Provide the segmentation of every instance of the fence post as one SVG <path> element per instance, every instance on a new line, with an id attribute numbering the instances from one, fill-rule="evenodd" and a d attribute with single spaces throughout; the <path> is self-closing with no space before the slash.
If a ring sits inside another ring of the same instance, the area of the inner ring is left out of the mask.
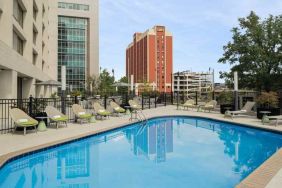
<path id="1" fill-rule="evenodd" d="M 165 105 L 166 107 L 166 93 L 164 93 Z"/>
<path id="2" fill-rule="evenodd" d="M 126 93 L 125 96 L 125 105 L 128 105 L 128 93 Z"/>
<path id="3" fill-rule="evenodd" d="M 198 92 L 196 90 L 196 105 L 198 105 Z"/>
<path id="4" fill-rule="evenodd" d="M 151 102 L 150 104 L 150 98 L 151 98 L 149 93 L 149 108 L 150 110 L 150 106 Z"/>
<path id="5" fill-rule="evenodd" d="M 107 95 L 105 93 L 104 100 L 104 107 L 106 110 L 107 106 Z"/>
<path id="6" fill-rule="evenodd" d="M 65 96 L 65 92 L 62 92 L 61 99 L 61 112 L 64 114 L 66 114 L 66 109 Z"/>
<path id="7" fill-rule="evenodd" d="M 174 104 L 173 101 L 173 96 L 174 98 L 173 93 L 172 91 L 171 94 L 171 102 L 172 106 Z"/>
<path id="8" fill-rule="evenodd" d="M 155 92 L 155 108 L 157 108 L 157 94 Z"/>
<path id="9" fill-rule="evenodd" d="M 79 97 L 75 96 L 75 104 L 76 104 L 80 103 L 78 102 L 78 98 Z"/>
<path id="10" fill-rule="evenodd" d="M 144 108 L 144 97 L 142 92 L 141 97 L 142 101 L 141 99 L 142 102 L 142 111 Z"/>
<path id="11" fill-rule="evenodd" d="M 31 117 L 33 113 L 33 99 L 32 95 L 30 95 L 29 100 L 29 112 L 28 112 Z"/>
<path id="12" fill-rule="evenodd" d="M 179 108 L 179 91 L 177 91 L 177 111 Z"/>
<path id="13" fill-rule="evenodd" d="M 76 96 L 74 96 L 74 100 L 75 104 L 79 104 L 78 97 Z M 77 118 L 75 114 L 74 119 L 74 121 L 77 122 Z"/>

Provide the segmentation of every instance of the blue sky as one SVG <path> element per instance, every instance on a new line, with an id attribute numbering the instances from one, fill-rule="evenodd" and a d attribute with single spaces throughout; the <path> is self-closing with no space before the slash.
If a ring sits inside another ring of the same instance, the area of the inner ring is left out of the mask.
<path id="1" fill-rule="evenodd" d="M 201 71 L 206 71 L 211 67 L 215 69 L 215 81 L 222 82 L 219 78 L 219 71 L 229 69 L 229 65 L 218 64 L 217 61 L 221 56 L 223 52 L 222 48 L 231 38 L 231 28 L 238 25 L 238 18 L 247 16 L 251 10 L 255 11 L 262 19 L 270 14 L 276 15 L 281 14 L 282 4 L 282 0 L 100 0 L 100 66 L 109 70 L 115 69 L 116 79 L 125 75 L 125 52 L 127 45 L 131 42 L 134 32 L 142 32 L 156 25 L 165 25 L 167 29 L 173 33 L 174 46 L 173 50 L 174 54 L 174 72 L 186 70 Z"/>

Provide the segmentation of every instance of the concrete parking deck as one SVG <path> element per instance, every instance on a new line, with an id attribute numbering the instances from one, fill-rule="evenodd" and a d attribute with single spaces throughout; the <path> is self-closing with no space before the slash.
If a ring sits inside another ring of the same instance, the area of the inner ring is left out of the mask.
<path id="1" fill-rule="evenodd" d="M 90 124 L 69 123 L 67 128 L 58 128 L 60 129 L 50 128 L 44 132 L 33 133 L 31 132 L 24 136 L 21 133 L 17 134 L 6 134 L 0 135 L 0 166 L 4 164 L 10 158 L 21 154 L 62 143 L 83 137 L 95 134 L 116 128 L 122 127 L 130 124 L 129 120 L 129 116 L 123 116 L 121 117 L 111 117 L 105 120 Z M 202 117 L 225 121 L 249 126 L 253 127 L 266 129 L 282 133 L 282 127 L 280 122 L 280 126 L 275 127 L 274 123 L 269 125 L 263 125 L 259 120 L 254 117 L 242 116 L 231 119 L 224 118 L 223 115 L 217 112 L 198 112 L 190 110 L 176 110 L 176 106 L 168 106 L 164 107 L 161 107 L 154 109 L 143 110 L 146 117 L 149 118 L 160 116 L 177 115 L 182 115 Z M 263 171 L 256 172 L 256 171 L 265 169 L 260 167 L 242 182 L 238 187 L 264 187 L 273 188 L 278 186 L 276 185 L 282 185 L 282 162 L 273 161 L 270 163 L 274 163 L 275 167 L 272 171 L 271 175 L 264 179 L 260 185 L 261 186 L 254 186 L 253 181 L 256 181 L 256 177 L 261 178 L 258 174 L 263 173 Z M 280 159 L 282 158 L 282 152 L 281 150 L 270 158 L 267 162 L 272 158 L 277 158 L 276 155 L 279 155 Z"/>

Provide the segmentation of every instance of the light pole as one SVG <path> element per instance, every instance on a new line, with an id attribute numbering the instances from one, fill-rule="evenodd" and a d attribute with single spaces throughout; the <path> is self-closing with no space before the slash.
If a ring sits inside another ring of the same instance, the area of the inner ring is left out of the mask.
<path id="1" fill-rule="evenodd" d="M 212 97 L 214 101 L 215 99 L 215 93 L 214 95 L 215 89 L 215 83 L 214 79 L 215 75 L 214 69 L 210 67 L 209 70 L 210 73 L 212 69 L 212 87 L 213 97 Z"/>
<path id="2" fill-rule="evenodd" d="M 234 73 L 234 97 L 235 101 L 234 99 L 235 105 L 234 104 L 235 110 L 238 110 L 238 73 L 236 70 Z"/>
<path id="3" fill-rule="evenodd" d="M 178 71 L 177 76 L 177 111 L 179 108 L 179 95 L 180 83 L 179 76 L 180 78 L 180 74 Z"/>
<path id="4" fill-rule="evenodd" d="M 61 66 L 61 75 L 62 87 L 61 102 L 62 107 L 61 109 L 63 114 L 67 113 L 66 112 L 65 99 L 66 82 L 66 66 Z"/>

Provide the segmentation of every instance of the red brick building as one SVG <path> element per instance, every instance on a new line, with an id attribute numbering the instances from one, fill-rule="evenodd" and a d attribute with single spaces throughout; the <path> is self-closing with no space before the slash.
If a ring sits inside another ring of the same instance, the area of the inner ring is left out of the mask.
<path id="1" fill-rule="evenodd" d="M 134 82 L 136 86 L 141 85 L 146 82 L 154 86 L 157 91 L 162 92 L 171 92 L 171 80 L 173 64 L 173 41 L 172 34 L 163 26 L 156 26 L 143 33 L 135 33 L 133 37 L 133 42 L 129 44 L 126 50 L 126 76 L 130 79 L 132 74 L 134 77 Z"/>

